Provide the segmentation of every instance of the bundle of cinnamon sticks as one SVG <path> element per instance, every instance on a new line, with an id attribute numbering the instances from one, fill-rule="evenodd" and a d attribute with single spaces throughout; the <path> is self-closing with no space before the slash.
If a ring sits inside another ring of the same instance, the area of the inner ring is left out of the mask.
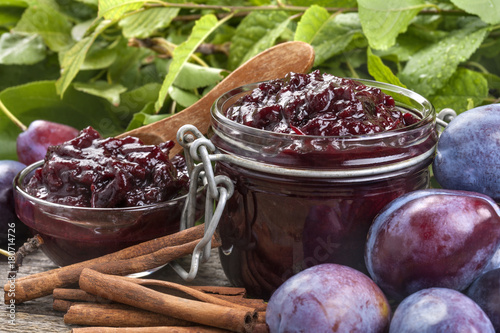
<path id="1" fill-rule="evenodd" d="M 168 282 L 156 280 L 128 278 L 124 275 L 142 272 L 159 267 L 191 253 L 204 235 L 204 224 L 149 241 L 97 258 L 52 270 L 19 278 L 15 282 L 15 304 L 54 294 L 54 309 L 67 312 L 63 320 L 69 324 L 78 324 L 92 327 L 73 329 L 74 333 L 95 332 L 220 332 L 247 332 L 268 331 L 264 322 L 265 304 L 262 300 L 253 300 L 234 294 L 231 301 L 226 294 L 223 298 L 211 295 L 205 291 Z M 7 305 L 11 301 L 8 291 L 13 287 L 7 283 L 4 287 L 4 298 Z M 212 247 L 220 247 L 220 241 L 215 234 L 212 239 Z M 79 284 L 80 289 L 61 289 Z M 168 292 L 157 291 L 158 288 L 168 289 Z M 174 295 L 172 291 L 183 294 L 182 296 Z M 222 292 L 218 288 L 216 293 Z"/>
<path id="2" fill-rule="evenodd" d="M 263 300 L 245 298 L 244 288 L 220 287 L 190 287 L 166 281 L 111 276 L 88 269 L 83 269 L 80 279 L 80 289 L 54 289 L 54 310 L 65 312 L 64 323 L 91 327 L 73 329 L 73 333 L 124 332 L 196 332 L 268 332 L 267 325 L 264 323 L 266 304 Z"/>
<path id="3" fill-rule="evenodd" d="M 80 274 L 84 268 L 90 268 L 98 272 L 116 275 L 125 275 L 142 272 L 162 266 L 169 262 L 192 253 L 195 247 L 204 235 L 204 224 L 200 225 L 169 235 L 138 244 L 104 256 L 78 263 L 16 279 L 15 284 L 15 303 L 19 304 L 23 302 L 45 296 L 50 295 L 54 289 L 63 287 L 78 283 Z M 8 291 L 11 287 L 10 284 L 4 284 L 5 304 L 11 302 Z M 216 234 L 212 239 L 212 247 L 220 247 L 220 240 Z"/>

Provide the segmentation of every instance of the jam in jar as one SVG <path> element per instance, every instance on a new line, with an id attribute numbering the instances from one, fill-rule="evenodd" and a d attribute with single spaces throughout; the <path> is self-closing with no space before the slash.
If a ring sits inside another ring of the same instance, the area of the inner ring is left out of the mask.
<path id="1" fill-rule="evenodd" d="M 346 265 L 365 272 L 364 251 L 366 236 L 373 219 L 386 204 L 405 193 L 427 187 L 429 183 L 428 167 L 432 160 L 437 139 L 434 108 L 425 98 L 404 88 L 368 80 L 350 80 L 316 72 L 308 74 L 291 73 L 282 79 L 252 84 L 225 93 L 213 105 L 210 139 L 221 153 L 230 155 L 231 159 L 217 162 L 216 172 L 231 177 L 236 191 L 227 203 L 218 227 L 222 242 L 220 253 L 221 262 L 228 279 L 235 285 L 246 287 L 250 295 L 266 298 L 289 277 L 310 266 L 328 262 Z"/>

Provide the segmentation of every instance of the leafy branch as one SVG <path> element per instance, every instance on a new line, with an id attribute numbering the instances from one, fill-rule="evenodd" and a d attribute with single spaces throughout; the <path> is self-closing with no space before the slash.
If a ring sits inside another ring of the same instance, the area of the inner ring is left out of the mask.
<path id="1" fill-rule="evenodd" d="M 294 40 L 307 42 L 313 46 L 316 54 L 314 68 L 339 76 L 372 79 L 405 86 L 429 99 L 437 110 L 449 107 L 461 112 L 473 106 L 499 101 L 500 95 L 500 34 L 500 0 L 491 0 L 487 7 L 465 0 L 323 0 L 320 5 L 310 5 L 306 0 L 240 0 L 229 5 L 222 1 L 178 3 L 155 0 L 113 0 L 77 1 L 46 0 L 39 2 L 10 1 L 0 4 L 0 10 L 11 15 L 0 15 L 0 108 L 10 111 L 12 118 L 0 112 L 0 157 L 6 159 L 16 159 L 15 140 L 21 129 L 12 125 L 14 118 L 27 125 L 37 118 L 55 121 L 80 128 L 91 125 L 107 137 L 162 119 L 194 103 L 232 70 L 254 55 L 278 43 Z"/>

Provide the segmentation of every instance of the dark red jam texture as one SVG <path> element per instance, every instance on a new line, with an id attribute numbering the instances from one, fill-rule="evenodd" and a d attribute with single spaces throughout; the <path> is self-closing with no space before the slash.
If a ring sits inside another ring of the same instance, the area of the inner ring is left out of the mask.
<path id="1" fill-rule="evenodd" d="M 37 170 L 26 187 L 26 193 L 50 202 L 73 206 L 106 208 L 142 206 L 167 201 L 187 190 L 188 179 L 183 159 L 178 157 L 170 161 L 168 157 L 169 151 L 175 143 L 171 141 L 156 146 L 152 145 L 145 145 L 136 137 L 126 137 L 122 139 L 112 138 L 102 138 L 98 132 L 89 126 L 80 132 L 79 136 L 58 146 L 49 147 L 43 166 Z"/>
<path id="2" fill-rule="evenodd" d="M 227 110 L 226 117 L 231 120 L 251 127 L 279 133 L 321 136 L 346 136 L 371 134 L 403 128 L 420 120 L 410 113 L 404 113 L 395 106 L 394 99 L 377 88 L 366 86 L 356 81 L 314 71 L 309 74 L 290 73 L 284 78 L 263 83 L 249 94 L 244 96 Z"/>

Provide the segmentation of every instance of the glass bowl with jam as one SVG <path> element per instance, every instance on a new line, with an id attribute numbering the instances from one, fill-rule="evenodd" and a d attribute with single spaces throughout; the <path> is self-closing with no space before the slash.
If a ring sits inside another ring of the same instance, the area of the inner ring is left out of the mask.
<path id="1" fill-rule="evenodd" d="M 145 145 L 136 137 L 112 138 L 103 138 L 93 128 L 89 127 L 82 130 L 78 136 L 60 145 L 50 147 L 44 160 L 28 166 L 18 174 L 14 181 L 14 192 L 16 213 L 22 222 L 30 228 L 33 234 L 39 234 L 43 240 L 42 250 L 56 265 L 63 266 L 105 255 L 139 243 L 179 231 L 181 217 L 188 190 L 189 177 L 184 158 L 178 155 L 170 159 L 168 154 L 174 143 L 168 142 L 158 145 Z M 197 198 L 203 202 L 203 189 L 199 189 Z"/>
<path id="2" fill-rule="evenodd" d="M 236 191 L 227 203 L 218 227 L 222 243 L 220 250 L 221 263 L 228 278 L 233 284 L 246 287 L 250 295 L 267 298 L 288 278 L 307 267 L 328 262 L 346 265 L 365 272 L 364 251 L 366 236 L 373 219 L 384 206 L 402 194 L 429 186 L 429 166 L 433 158 L 438 137 L 436 128 L 434 107 L 424 97 L 404 88 L 374 81 L 345 79 L 317 71 L 307 74 L 289 73 L 285 78 L 252 84 L 229 91 L 221 96 L 212 106 L 210 139 L 221 153 L 232 158 L 217 162 L 216 173 L 230 176 Z"/>

